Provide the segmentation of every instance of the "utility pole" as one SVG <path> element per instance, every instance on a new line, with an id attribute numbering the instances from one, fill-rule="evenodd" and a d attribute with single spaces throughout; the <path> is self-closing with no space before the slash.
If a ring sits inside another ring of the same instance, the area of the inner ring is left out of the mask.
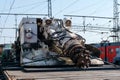
<path id="1" fill-rule="evenodd" d="M 115 42 L 119 42 L 119 23 L 118 25 L 119 21 L 119 17 L 118 6 L 118 0 L 112 0 L 114 1 L 113 4 L 113 19 L 114 17 L 113 22 L 113 31 L 115 36 L 116 36 L 118 37 L 113 37 L 113 41 Z"/>
<path id="2" fill-rule="evenodd" d="M 17 15 L 15 15 L 15 26 L 16 30 L 15 34 L 15 38 L 17 41 L 17 29 L 18 31 L 17 26 Z"/>
<path id="3" fill-rule="evenodd" d="M 52 7 L 51 0 L 48 0 L 48 17 L 52 18 Z"/>
<path id="4" fill-rule="evenodd" d="M 84 34 L 86 30 L 85 28 L 86 26 L 85 21 L 85 17 L 83 17 L 83 25 L 84 29 L 83 27 Z"/>

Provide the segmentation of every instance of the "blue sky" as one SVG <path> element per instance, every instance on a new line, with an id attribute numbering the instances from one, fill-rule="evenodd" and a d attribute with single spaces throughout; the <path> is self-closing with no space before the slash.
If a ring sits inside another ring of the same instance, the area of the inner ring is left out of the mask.
<path id="1" fill-rule="evenodd" d="M 76 15 L 93 16 L 100 16 L 113 17 L 113 0 L 51 0 L 52 2 L 52 12 L 54 17 L 57 18 L 65 18 L 65 16 L 63 15 L 69 14 Z M 0 13 L 4 12 L 5 13 L 9 13 L 7 12 L 14 13 L 28 13 L 33 14 L 31 13 L 40 14 L 47 14 L 47 0 L 0 0 Z M 110 34 L 110 32 L 108 31 L 104 31 L 107 33 L 101 34 L 102 31 L 92 31 L 92 29 L 90 33 L 90 30 L 85 32 L 77 30 L 74 30 L 75 32 L 80 34 L 81 35 L 86 39 L 87 43 L 95 43 L 99 42 L 103 39 L 107 39 L 107 38 Z M 1 30 L 0 28 L 1 33 L 0 34 L 0 43 L 7 43 L 14 42 L 15 32 L 16 31 L 11 29 L 7 30 Z M 89 24 L 97 26 L 99 25 L 103 27 L 113 28 L 112 27 L 112 20 L 95 19 L 90 19 L 86 18 L 86 25 L 90 25 Z M 5 16 L 1 15 L 0 18 L 0 27 L 8 27 L 12 28 L 15 27 L 15 16 L 8 16 L 8 17 L 4 15 Z M 72 18 L 72 20 L 73 24 L 80 25 L 82 25 L 83 22 L 83 18 Z M 17 16 L 17 24 L 19 24 L 19 23 L 22 18 L 27 16 Z M 31 17 L 39 17 L 37 16 L 28 16 Z M 13 1 L 15 1 L 14 4 L 13 4 Z M 12 6 L 11 6 L 12 4 L 14 5 Z M 11 7 L 11 11 L 10 9 Z M 7 20 L 5 19 L 7 18 Z M 118 1 L 119 3 L 119 0 Z M 6 23 L 5 21 L 6 20 Z M 3 37 L 4 36 L 6 37 Z"/>

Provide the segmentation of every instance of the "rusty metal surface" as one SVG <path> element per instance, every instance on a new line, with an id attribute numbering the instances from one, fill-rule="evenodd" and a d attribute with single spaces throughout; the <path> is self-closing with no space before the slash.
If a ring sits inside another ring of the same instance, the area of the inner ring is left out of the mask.
<path id="1" fill-rule="evenodd" d="M 120 80 L 120 70 L 101 70 L 95 71 L 97 70 L 89 71 L 66 71 L 50 72 L 23 72 L 19 70 L 17 71 L 5 70 L 7 71 L 3 71 L 5 72 L 7 76 L 9 76 L 10 79 L 8 80 Z"/>

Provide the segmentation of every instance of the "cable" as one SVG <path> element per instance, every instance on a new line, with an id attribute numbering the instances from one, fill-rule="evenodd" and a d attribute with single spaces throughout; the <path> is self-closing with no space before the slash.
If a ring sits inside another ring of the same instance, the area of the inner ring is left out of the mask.
<path id="1" fill-rule="evenodd" d="M 13 0 L 13 1 L 9 9 L 9 13 L 8 11 L 9 14 L 15 2 L 15 0 Z M 3 28 L 4 28 L 8 19 L 9 15 L 7 15 L 7 16 L 4 23 Z M 1 34 L 2 36 L 3 29 L 1 30 Z"/>
<path id="2" fill-rule="evenodd" d="M 84 10 L 94 6 L 99 5 L 97 4 L 101 2 L 101 0 L 98 1 L 85 7 L 80 9 L 69 12 L 69 13 L 67 14 L 72 13 Z"/>
<path id="3" fill-rule="evenodd" d="M 27 7 L 34 5 L 41 3 L 48 2 L 46 1 L 40 1 L 30 4 L 19 6 L 11 9 L 15 9 Z"/>
<path id="4" fill-rule="evenodd" d="M 10 13 L 11 10 L 14 4 L 15 0 L 13 0 L 12 4 L 11 5 L 8 13 Z M 3 28 L 4 26 L 5 28 L 5 25 L 9 16 L 10 15 L 8 15 L 5 20 Z"/>
<path id="5" fill-rule="evenodd" d="M 6 6 L 7 0 L 5 0 L 3 8 L 1 11 L 2 13 L 4 11 Z"/>
<path id="6" fill-rule="evenodd" d="M 46 4 L 45 3 L 43 7 L 42 6 L 40 11 L 41 13 L 42 11 L 41 10 L 46 10 L 47 12 L 47 8 L 45 8 L 49 6 Z M 54 1 L 55 1 L 56 0 L 54 0 Z M 38 10 L 38 12 L 39 12 L 39 11 Z"/>
<path id="7" fill-rule="evenodd" d="M 40 1 L 30 4 L 20 6 L 12 8 L 12 11 L 14 9 L 18 9 L 27 7 L 35 5 L 41 3 L 48 2 L 46 1 Z M 8 10 L 10 9 L 6 9 L 4 10 Z"/>
<path id="8" fill-rule="evenodd" d="M 55 0 L 51 3 L 53 3 L 57 0 Z"/>
<path id="9" fill-rule="evenodd" d="M 104 8 L 104 4 L 105 6 L 108 5 L 107 2 L 105 2 L 101 4 L 102 5 L 97 6 L 95 10 L 88 15 L 92 15 L 96 13 L 98 9 L 99 13 L 100 12 L 101 12 L 103 11 L 99 10 L 99 8 L 103 9 L 101 8 L 107 9 L 105 8 Z"/>
<path id="10" fill-rule="evenodd" d="M 14 38 L 16 37 L 6 36 L 1 36 L 1 38 Z"/>
<path id="11" fill-rule="evenodd" d="M 68 8 L 71 8 L 69 7 L 73 6 L 73 3 L 74 5 L 77 1 L 78 3 L 78 0 L 73 1 L 71 4 L 70 4 L 58 12 L 53 16 L 55 16 L 62 12 Z"/>
<path id="12" fill-rule="evenodd" d="M 0 41 L 1 39 L 0 43 L 1 42 L 3 41 L 5 45 L 6 39 L 8 42 L 6 43 L 9 43 L 9 40 L 11 44 L 13 40 L 10 39 L 15 39 L 15 37 L 7 36 L 1 36 L 0 39 L 1 37 Z M 3 43 L 2 42 L 2 44 L 3 44 Z"/>
<path id="13" fill-rule="evenodd" d="M 4 3 L 3 9 L 0 11 L 3 12 L 4 11 L 6 6 L 7 0 L 5 0 Z M 2 19 L 0 15 L 0 24 L 2 27 Z M 2 32 L 1 30 L 0 33 Z"/>
<path id="14" fill-rule="evenodd" d="M 56 0 L 55 0 L 53 1 L 52 2 L 52 6 L 53 6 Z"/>
<path id="15" fill-rule="evenodd" d="M 37 5 L 34 6 L 22 12 L 22 13 L 30 11 L 36 8 L 38 8 L 38 5 L 39 7 L 42 3 L 43 6 L 44 4 L 42 2 L 41 4 L 37 4 Z M 48 1 L 43 1 L 46 2 Z"/>
<path id="16" fill-rule="evenodd" d="M 113 21 L 112 20 L 108 20 L 110 21 L 104 23 L 103 25 L 102 23 L 102 26 L 106 26 L 104 25 L 109 24 Z"/>

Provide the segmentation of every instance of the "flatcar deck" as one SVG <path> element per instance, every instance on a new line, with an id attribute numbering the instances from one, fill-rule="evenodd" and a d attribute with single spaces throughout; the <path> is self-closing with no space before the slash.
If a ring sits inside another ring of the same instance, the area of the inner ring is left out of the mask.
<path id="1" fill-rule="evenodd" d="M 100 67 L 94 67 L 90 68 L 87 70 L 80 70 L 82 69 L 78 70 L 76 68 L 75 72 L 74 70 L 61 70 L 51 71 L 53 70 L 49 71 L 43 71 L 33 72 L 35 71 L 31 72 L 33 71 L 29 72 L 25 72 L 20 70 L 5 70 L 4 73 L 6 76 L 8 80 L 120 80 L 120 70 L 119 68 L 115 68 L 108 65 L 107 66 Z M 107 68 L 105 69 L 104 67 L 105 67 Z"/>

